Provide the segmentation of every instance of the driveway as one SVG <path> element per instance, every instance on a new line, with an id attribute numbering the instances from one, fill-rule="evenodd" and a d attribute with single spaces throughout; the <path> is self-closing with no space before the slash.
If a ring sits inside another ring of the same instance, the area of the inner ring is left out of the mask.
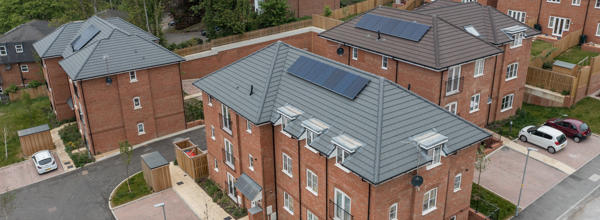
<path id="1" fill-rule="evenodd" d="M 38 174 L 30 158 L 27 160 L 14 164 L 4 167 L 0 168 L 0 192 L 3 192 L 12 190 L 44 180 L 58 175 L 63 173 L 64 171 L 62 164 L 55 152 L 52 152 L 53 155 L 58 164 L 58 169 L 41 175 Z"/>
<path id="2" fill-rule="evenodd" d="M 179 219 L 200 220 L 198 218 L 172 188 L 170 188 L 153 194 L 115 208 L 114 210 L 116 217 L 120 220 L 135 220 L 139 219 L 152 220 L 163 220 L 163 215 L 162 208 L 155 208 L 154 205 L 160 203 L 165 203 L 165 213 L 167 219 Z"/>
<path id="3" fill-rule="evenodd" d="M 112 190 L 125 178 L 125 165 L 120 157 L 115 156 L 67 173 L 12 191 L 15 196 L 14 204 L 15 208 L 10 215 L 10 219 L 17 220 L 46 219 L 75 220 L 83 219 L 97 220 L 114 219 L 108 207 L 108 199 Z M 202 147 L 206 148 L 204 127 L 196 127 L 181 134 L 151 143 L 146 146 L 135 149 L 130 166 L 130 173 L 140 171 L 140 155 L 152 151 L 158 151 L 168 160 L 175 160 L 172 141 L 177 138 L 190 137 L 193 142 Z"/>
<path id="4" fill-rule="evenodd" d="M 549 157 L 556 159 L 573 168 L 576 170 L 580 168 L 594 158 L 600 154 L 600 137 L 592 135 L 585 140 L 584 140 L 579 143 L 575 143 L 571 138 L 568 138 L 568 143 L 567 147 L 560 151 L 553 154 L 549 153 L 542 148 L 536 146 L 532 144 L 520 141 L 516 142 L 527 147 L 533 147 L 537 149 L 541 153 Z"/>

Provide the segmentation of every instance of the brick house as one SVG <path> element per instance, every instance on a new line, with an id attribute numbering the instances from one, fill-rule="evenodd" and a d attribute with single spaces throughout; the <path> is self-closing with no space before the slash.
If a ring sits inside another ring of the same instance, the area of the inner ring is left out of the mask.
<path id="1" fill-rule="evenodd" d="M 538 19 L 541 5 L 541 0 L 499 0 L 496 7 L 499 11 L 505 13 L 510 16 L 519 21 L 527 24 L 531 26 L 538 23 Z"/>
<path id="2" fill-rule="evenodd" d="M 18 26 L 8 31 L 0 36 L 0 94 L 7 88 L 12 85 L 23 87 L 33 80 L 40 82 L 44 82 L 44 78 L 32 44 L 54 30 L 55 28 L 50 26 L 47 21 L 33 20 L 24 24 Z"/>
<path id="3" fill-rule="evenodd" d="M 53 69 L 47 68 L 46 71 L 56 75 L 64 74 L 64 78 L 55 78 L 49 73 L 50 82 L 60 82 L 55 84 L 50 83 L 52 89 L 62 88 L 72 104 L 82 138 L 90 151 L 94 154 L 117 149 L 119 142 L 126 140 L 133 145 L 180 130 L 185 128 L 182 93 L 179 64 L 183 59 L 154 42 L 156 38 L 119 18 L 105 19 L 94 16 L 85 21 L 70 23 L 75 25 L 66 25 L 37 43 L 38 51 L 50 50 L 62 45 L 61 57 L 45 59 L 46 66 L 54 65 Z M 71 40 L 63 41 L 66 37 Z"/>
<path id="4" fill-rule="evenodd" d="M 222 187 L 233 201 L 248 209 L 250 219 L 444 219 L 467 219 L 476 148 L 489 134 L 472 124 L 387 79 L 291 46 L 279 41 L 199 80 L 193 84 L 202 90 L 206 121 L 209 177 Z M 416 175 L 423 177 L 423 184 L 418 187 L 411 186 L 411 181 Z"/>
<path id="5" fill-rule="evenodd" d="M 436 1 L 418 8 L 416 12 L 407 11 L 384 7 L 375 9 L 320 34 L 326 41 L 319 42 L 325 45 L 314 46 L 315 53 L 385 77 L 462 117 L 480 126 L 502 119 L 514 114 L 521 105 L 524 89 L 525 77 L 529 60 L 530 37 L 538 33 L 492 8 L 474 3 L 463 4 L 446 1 Z M 369 30 L 359 24 L 365 15 L 378 17 L 391 22 L 408 23 L 422 26 L 427 29 L 420 39 L 416 39 L 391 33 L 378 33 L 375 27 Z M 513 42 L 518 43 L 513 48 Z"/>
<path id="6" fill-rule="evenodd" d="M 328 7 L 332 10 L 340 8 L 340 0 L 321 0 L 317 1 L 313 0 L 287 0 L 288 8 L 293 12 L 296 17 L 310 16 L 313 14 L 322 14 L 324 11 L 324 7 Z M 266 0 L 251 0 L 252 5 L 256 11 L 260 11 L 260 3 Z"/>

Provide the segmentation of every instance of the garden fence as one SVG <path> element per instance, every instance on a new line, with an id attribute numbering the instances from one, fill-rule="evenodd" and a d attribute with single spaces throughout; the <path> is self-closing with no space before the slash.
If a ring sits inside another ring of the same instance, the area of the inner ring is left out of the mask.
<path id="1" fill-rule="evenodd" d="M 542 88 L 561 93 L 561 92 L 566 91 L 571 92 L 573 84 L 575 77 L 570 75 L 548 70 L 543 69 L 535 67 L 529 67 L 526 80 L 526 84 Z"/>
<path id="2" fill-rule="evenodd" d="M 312 17 L 313 26 L 327 30 L 344 22 L 343 21 L 336 19 L 319 15 L 314 14 Z"/>
<path id="3" fill-rule="evenodd" d="M 552 43 L 552 48 L 549 48 L 541 52 L 539 55 L 531 57 L 530 66 L 541 68 L 545 62 L 551 61 L 562 53 L 570 48 L 575 46 L 579 44 L 579 40 L 583 30 L 581 28 L 580 30 L 571 32 L 564 37 Z"/>
<path id="4" fill-rule="evenodd" d="M 9 98 L 11 102 L 17 100 L 21 99 L 24 94 L 28 93 L 31 99 L 43 96 L 48 96 L 48 92 L 45 86 L 38 86 L 40 87 L 32 88 L 22 88 L 18 90 L 14 93 L 9 93 Z"/>

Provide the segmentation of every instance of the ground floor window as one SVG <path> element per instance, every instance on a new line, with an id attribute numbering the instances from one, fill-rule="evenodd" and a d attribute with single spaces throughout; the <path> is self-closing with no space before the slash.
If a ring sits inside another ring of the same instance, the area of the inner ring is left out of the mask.
<path id="1" fill-rule="evenodd" d="M 288 211 L 289 213 L 293 215 L 293 200 L 291 196 L 286 192 L 284 192 L 284 209 Z"/>
<path id="2" fill-rule="evenodd" d="M 514 94 L 511 94 L 507 95 L 502 98 L 502 102 L 501 111 L 505 111 L 511 109 L 512 107 L 514 96 Z"/>

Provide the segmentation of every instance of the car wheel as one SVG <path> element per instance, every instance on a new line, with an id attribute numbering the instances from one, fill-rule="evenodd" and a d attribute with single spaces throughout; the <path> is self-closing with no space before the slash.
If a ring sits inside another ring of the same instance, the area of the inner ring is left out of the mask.
<path id="1" fill-rule="evenodd" d="M 527 142 L 527 140 L 526 136 L 522 135 L 521 135 L 519 139 L 523 142 Z"/>
<path id="2" fill-rule="evenodd" d="M 547 150 L 549 153 L 554 154 L 556 151 L 554 147 L 548 147 Z"/>
<path id="3" fill-rule="evenodd" d="M 577 136 L 576 136 L 574 137 L 573 138 L 574 142 L 579 143 L 581 140 L 581 138 Z"/>

